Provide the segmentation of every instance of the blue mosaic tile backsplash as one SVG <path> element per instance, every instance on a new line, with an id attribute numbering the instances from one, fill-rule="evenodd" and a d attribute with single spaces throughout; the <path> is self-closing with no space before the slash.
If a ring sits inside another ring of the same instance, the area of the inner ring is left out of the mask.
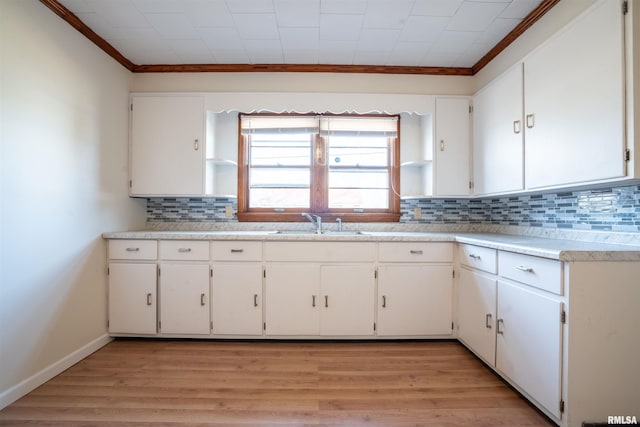
<path id="1" fill-rule="evenodd" d="M 562 228 L 580 230 L 601 230 L 627 232 L 640 232 L 640 184 L 602 189 L 477 199 L 409 199 L 401 201 L 402 223 L 455 224 L 490 224 L 541 227 Z M 147 222 L 215 222 L 236 221 L 236 218 L 225 218 L 225 207 L 231 204 L 235 212 L 237 208 L 236 198 L 152 198 L 147 200 Z M 421 207 L 422 219 L 412 219 L 415 207 Z"/>

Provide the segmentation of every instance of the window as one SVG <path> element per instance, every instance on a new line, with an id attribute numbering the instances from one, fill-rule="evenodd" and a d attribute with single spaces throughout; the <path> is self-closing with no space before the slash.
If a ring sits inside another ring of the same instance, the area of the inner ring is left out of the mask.
<path id="1" fill-rule="evenodd" d="M 346 221 L 398 221 L 400 216 L 399 207 L 399 117 L 383 115 L 344 115 L 310 114 L 304 115 L 240 114 L 238 201 L 238 217 L 240 221 L 300 221 L 302 211 L 318 214 L 326 218 L 339 217 Z"/>

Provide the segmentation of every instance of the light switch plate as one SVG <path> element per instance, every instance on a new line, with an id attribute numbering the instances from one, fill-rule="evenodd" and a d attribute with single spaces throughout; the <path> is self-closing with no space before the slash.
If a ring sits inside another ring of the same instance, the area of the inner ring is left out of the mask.
<path id="1" fill-rule="evenodd" d="M 415 206 L 413 215 L 414 219 L 420 219 L 422 218 L 422 214 L 421 209 L 420 207 L 416 207 Z"/>
<path id="2" fill-rule="evenodd" d="M 232 205 L 226 205 L 225 208 L 225 216 L 228 218 L 232 218 L 233 216 L 233 209 Z"/>

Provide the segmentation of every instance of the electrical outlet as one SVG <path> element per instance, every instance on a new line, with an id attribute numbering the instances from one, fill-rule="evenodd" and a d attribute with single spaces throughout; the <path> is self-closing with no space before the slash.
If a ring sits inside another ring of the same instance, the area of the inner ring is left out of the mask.
<path id="1" fill-rule="evenodd" d="M 232 205 L 226 205 L 225 208 L 225 214 L 226 218 L 232 218 L 234 213 Z"/>
<path id="2" fill-rule="evenodd" d="M 420 207 L 416 207 L 415 206 L 413 215 L 414 219 L 420 219 L 422 218 L 422 214 L 421 209 Z"/>

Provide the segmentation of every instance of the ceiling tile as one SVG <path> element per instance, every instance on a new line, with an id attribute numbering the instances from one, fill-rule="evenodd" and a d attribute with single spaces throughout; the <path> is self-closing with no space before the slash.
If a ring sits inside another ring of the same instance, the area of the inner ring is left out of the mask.
<path id="1" fill-rule="evenodd" d="M 363 28 L 390 29 L 401 29 L 405 23 L 410 13 L 413 4 L 413 0 L 369 0 L 364 17 Z"/>
<path id="2" fill-rule="evenodd" d="M 272 0 L 226 0 L 227 6 L 231 13 L 273 13 L 274 11 L 273 4 Z"/>
<path id="3" fill-rule="evenodd" d="M 155 28 L 162 37 L 169 39 L 191 39 L 198 38 L 198 33 L 184 14 L 170 13 L 150 13 L 145 15 L 150 24 Z"/>
<path id="4" fill-rule="evenodd" d="M 211 54 L 212 53 L 215 58 L 216 62 L 222 64 L 247 64 L 251 62 L 244 50 L 236 50 L 238 49 L 230 50 L 221 49 L 219 50 L 212 50 Z"/>
<path id="5" fill-rule="evenodd" d="M 364 14 L 366 10 L 367 6 L 367 0 L 321 0 L 321 14 Z"/>
<path id="6" fill-rule="evenodd" d="M 197 27 L 230 27 L 234 26 L 234 22 L 231 13 L 230 13 L 224 0 L 193 0 L 191 1 L 185 2 L 185 14 L 192 24 Z"/>
<path id="7" fill-rule="evenodd" d="M 390 65 L 402 65 L 417 66 L 422 58 L 423 58 L 430 48 L 432 44 L 417 42 L 399 42 L 389 56 L 387 64 Z"/>
<path id="8" fill-rule="evenodd" d="M 320 0 L 274 0 L 275 7 L 278 25 L 281 27 L 318 27 L 320 24 Z"/>
<path id="9" fill-rule="evenodd" d="M 244 50 L 244 44 L 237 32 L 235 28 L 229 28 L 223 27 L 221 28 L 199 28 L 198 32 L 207 45 L 211 49 L 223 49 L 227 50 L 236 49 Z"/>
<path id="10" fill-rule="evenodd" d="M 415 0 L 411 15 L 450 17 L 454 15 L 464 0 Z"/>
<path id="11" fill-rule="evenodd" d="M 316 50 L 284 50 L 283 54 L 284 54 L 285 63 L 302 64 L 317 64 L 319 59 L 319 52 Z"/>
<path id="12" fill-rule="evenodd" d="M 77 15 L 83 13 L 91 13 L 96 11 L 91 5 L 84 0 L 59 0 L 60 3 L 72 12 Z"/>
<path id="13" fill-rule="evenodd" d="M 370 65 L 386 65 L 389 55 L 389 51 L 382 51 L 378 52 L 374 51 L 360 51 L 356 53 L 353 61 L 355 64 Z"/>
<path id="14" fill-rule="evenodd" d="M 493 3 L 465 1 L 457 12 L 453 17 L 447 28 L 452 31 L 483 31 L 490 25 L 492 21 L 498 17 L 506 7 L 506 3 Z"/>
<path id="15" fill-rule="evenodd" d="M 359 38 L 363 20 L 363 15 L 344 15 L 322 14 L 320 21 L 320 40 L 334 40 L 351 41 L 358 40 Z"/>
<path id="16" fill-rule="evenodd" d="M 303 50 L 305 49 L 315 51 L 319 49 L 319 28 L 280 28 L 280 38 L 283 49 L 299 50 Z"/>
<path id="17" fill-rule="evenodd" d="M 410 16 L 400 36 L 400 40 L 405 41 L 430 42 L 434 41 L 438 37 L 441 32 L 445 30 L 450 21 L 450 18 L 446 17 L 414 16 Z"/>
<path id="18" fill-rule="evenodd" d="M 150 25 L 146 20 L 142 13 L 138 11 L 134 5 L 128 0 L 113 0 L 109 1 L 99 0 L 86 0 L 89 6 L 95 10 L 99 15 L 103 16 L 107 23 L 113 27 L 136 28 L 140 28 L 149 27 Z"/>
<path id="19" fill-rule="evenodd" d="M 167 47 L 171 48 L 179 59 L 181 63 L 193 64 L 194 63 L 210 63 L 214 61 L 214 58 L 206 44 L 200 39 L 193 40 L 167 40 L 166 43 Z"/>
<path id="20" fill-rule="evenodd" d="M 187 2 L 180 0 L 132 0 L 133 3 L 138 10 L 143 13 L 179 13 L 184 11 L 184 7 Z"/>
<path id="21" fill-rule="evenodd" d="M 278 39 L 279 35 L 276 18 L 275 14 L 252 14 L 243 13 L 239 14 L 233 14 L 233 18 L 239 34 L 242 39 L 250 39 L 254 40 L 263 39 L 269 40 Z"/>
<path id="22" fill-rule="evenodd" d="M 363 29 L 358 44 L 358 50 L 363 51 L 391 51 L 394 47 L 400 35 L 400 30 L 369 29 Z"/>
<path id="23" fill-rule="evenodd" d="M 530 13 L 540 4 L 542 0 L 513 0 L 502 13 L 500 16 L 502 18 L 506 18 L 523 19 Z"/>
<path id="24" fill-rule="evenodd" d="M 518 19 L 504 19 L 500 18 L 493 21 L 485 31 L 481 33 L 481 34 L 476 41 L 477 43 L 488 44 L 494 45 L 501 41 L 512 29 L 522 21 Z"/>
<path id="25" fill-rule="evenodd" d="M 321 40 L 320 45 L 319 62 L 325 64 L 352 64 L 355 52 L 357 48 L 357 41 L 345 41 Z"/>

